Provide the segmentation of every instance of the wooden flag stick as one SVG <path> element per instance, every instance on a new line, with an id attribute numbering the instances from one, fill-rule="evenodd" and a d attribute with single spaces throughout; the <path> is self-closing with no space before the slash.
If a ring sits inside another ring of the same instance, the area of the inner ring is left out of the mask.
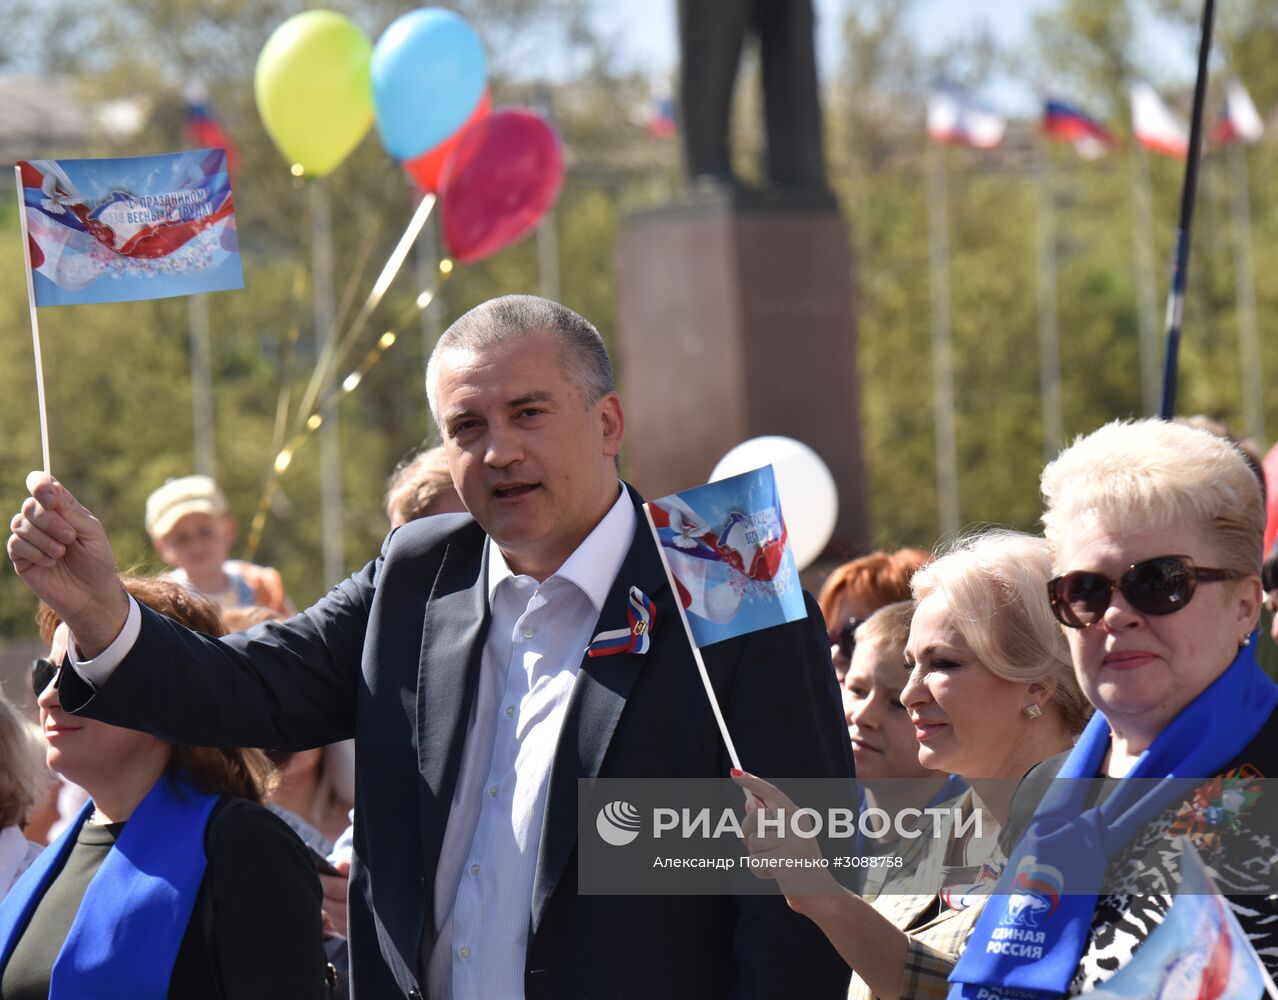
<path id="1" fill-rule="evenodd" d="M 33 344 L 44 472 L 51 475 L 51 468 L 47 413 L 42 365 L 42 356 L 38 324 L 37 308 L 35 300 L 29 238 L 25 206 L 24 191 L 20 166 L 14 165 L 17 190 L 18 214 L 20 222 Z"/>
<path id="2" fill-rule="evenodd" d="M 734 767 L 738 770 L 743 769 L 735 747 L 726 725 L 699 648 L 692 633 L 687 616 L 678 592 L 678 587 L 666 557 L 658 531 L 652 517 L 649 505 L 644 504 L 644 513 L 669 583 L 675 598 L 675 603 L 704 686 L 712 711 Z"/>

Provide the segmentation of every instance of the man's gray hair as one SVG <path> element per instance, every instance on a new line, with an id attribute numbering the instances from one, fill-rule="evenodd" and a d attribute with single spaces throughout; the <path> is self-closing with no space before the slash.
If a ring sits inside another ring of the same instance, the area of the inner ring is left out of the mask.
<path id="1" fill-rule="evenodd" d="M 435 391 L 439 360 L 445 352 L 452 350 L 480 351 L 516 340 L 523 336 L 545 331 L 554 334 L 561 347 L 565 375 L 578 389 L 586 405 L 590 406 L 615 388 L 614 375 L 605 344 L 595 326 L 573 310 L 559 303 L 532 295 L 508 295 L 489 300 L 469 310 L 450 325 L 437 342 L 426 367 L 426 392 L 432 416 L 438 427 L 440 418 Z"/>

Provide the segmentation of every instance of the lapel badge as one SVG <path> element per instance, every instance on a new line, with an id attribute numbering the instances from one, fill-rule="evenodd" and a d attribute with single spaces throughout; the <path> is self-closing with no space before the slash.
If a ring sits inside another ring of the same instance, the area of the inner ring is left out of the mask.
<path id="1" fill-rule="evenodd" d="M 655 606 L 651 599 L 636 587 L 630 587 L 627 610 L 629 621 L 628 628 L 603 631 L 596 635 L 587 648 L 587 656 L 594 657 L 626 653 L 641 655 L 646 653 L 650 646 L 650 637 L 655 617 Z"/>

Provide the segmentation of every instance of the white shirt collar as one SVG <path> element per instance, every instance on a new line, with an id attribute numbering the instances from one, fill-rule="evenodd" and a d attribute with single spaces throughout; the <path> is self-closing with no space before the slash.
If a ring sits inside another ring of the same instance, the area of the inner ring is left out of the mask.
<path id="1" fill-rule="evenodd" d="M 21 829 L 16 826 L 11 826 L 0 829 L 0 895 L 6 892 L 16 879 L 23 866 L 29 845 L 22 833 Z"/>
<path id="2" fill-rule="evenodd" d="M 620 484 L 619 496 L 608 512 L 552 576 L 567 580 L 577 586 L 590 600 L 596 611 L 600 613 L 633 540 L 637 519 L 627 488 Z M 490 605 L 497 587 L 505 580 L 514 576 L 499 547 L 489 538 L 487 542 L 489 563 L 488 576 L 488 593 Z"/>

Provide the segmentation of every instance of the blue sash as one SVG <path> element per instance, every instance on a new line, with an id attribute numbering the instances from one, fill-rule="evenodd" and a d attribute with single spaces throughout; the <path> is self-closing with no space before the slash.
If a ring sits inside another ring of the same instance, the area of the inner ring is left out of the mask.
<path id="1" fill-rule="evenodd" d="M 1260 670 L 1250 644 L 1240 650 L 1230 667 L 1169 723 L 1137 761 L 1127 778 L 1163 780 L 1121 781 L 1103 804 L 1086 810 L 1089 780 L 1053 781 L 980 917 L 950 978 L 950 1000 L 996 999 L 1036 1000 L 1062 995 L 1068 990 L 1089 937 L 1100 886 L 1110 862 L 1184 790 L 1175 780 L 1205 778 L 1215 774 L 1258 735 L 1278 703 L 1278 687 Z M 1099 712 L 1093 716 L 1057 777 L 1061 779 L 1097 778 L 1110 744 L 1110 726 Z"/>
<path id="2" fill-rule="evenodd" d="M 173 968 L 207 865 L 203 842 L 209 817 L 219 797 L 201 793 L 183 779 L 179 791 L 163 776 L 135 809 L 89 885 L 52 969 L 49 1000 L 166 1000 Z M 88 801 L 74 823 L 26 870 L 0 904 L 0 975 L 6 966 L 35 909 L 75 843 L 80 830 L 95 807 Z"/>

